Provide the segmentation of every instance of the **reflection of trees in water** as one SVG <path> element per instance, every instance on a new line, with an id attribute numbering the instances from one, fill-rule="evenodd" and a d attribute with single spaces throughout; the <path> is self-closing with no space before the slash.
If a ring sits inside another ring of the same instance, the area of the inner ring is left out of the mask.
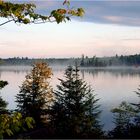
<path id="1" fill-rule="evenodd" d="M 6 72 L 11 72 L 16 74 L 25 73 L 29 72 L 29 70 L 1 70 L 1 73 Z"/>
<path id="2" fill-rule="evenodd" d="M 0 72 L 0 81 L 1 79 L 1 70 Z"/>
<path id="3" fill-rule="evenodd" d="M 81 71 L 81 75 L 84 80 L 85 76 L 85 73 L 87 73 L 93 76 L 94 77 L 99 75 L 100 74 L 108 74 L 116 77 L 116 78 L 120 76 L 121 77 L 126 76 L 124 77 L 129 76 L 139 76 L 140 78 L 140 69 L 134 68 L 119 68 L 121 69 L 117 68 L 90 68 L 92 69 L 88 68 L 84 68 L 84 70 L 82 67 Z M 28 73 L 31 69 L 31 67 L 29 66 L 9 66 L 5 67 L 0 67 L 0 77 L 2 73 L 5 72 L 12 72 L 17 74 L 22 73 Z M 58 67 L 60 66 L 56 67 L 58 66 L 52 67 L 50 66 L 55 74 L 57 72 L 61 72 L 63 73 L 66 68 L 66 66 L 64 67 Z"/>
<path id="4" fill-rule="evenodd" d="M 81 70 L 82 78 L 83 80 L 85 78 L 85 74 L 84 71 Z"/>
<path id="5" fill-rule="evenodd" d="M 31 67 L 23 66 L 2 66 L 1 65 L 0 70 L 1 73 L 6 72 L 10 72 L 18 74 L 21 73 L 25 73 L 30 71 Z"/>
<path id="6" fill-rule="evenodd" d="M 140 69 L 81 69 L 81 73 L 83 78 L 84 78 L 84 73 L 87 73 L 92 74 L 93 77 L 97 76 L 102 73 L 105 74 L 111 74 L 111 75 L 116 77 L 117 79 L 117 77 L 132 76 L 130 77 L 136 76 L 140 77 Z"/>
<path id="7" fill-rule="evenodd" d="M 87 74 L 94 76 L 92 77 L 98 76 L 98 72 L 93 70 L 88 70 L 84 69 L 86 70 L 80 70 L 82 75 L 83 80 L 85 77 L 85 73 L 89 73 Z"/>
<path id="8" fill-rule="evenodd" d="M 1 73 L 6 72 L 12 72 L 17 74 L 22 73 L 26 73 L 30 72 L 31 68 L 30 66 L 6 66 L 4 67 L 0 67 L 0 71 Z M 50 66 L 54 72 L 62 72 L 66 69 L 63 67 L 52 67 Z"/>

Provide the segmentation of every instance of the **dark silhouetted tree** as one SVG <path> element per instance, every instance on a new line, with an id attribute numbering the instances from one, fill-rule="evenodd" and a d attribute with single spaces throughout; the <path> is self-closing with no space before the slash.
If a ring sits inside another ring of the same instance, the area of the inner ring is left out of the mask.
<path id="1" fill-rule="evenodd" d="M 82 55 L 80 65 L 83 66 L 85 65 L 85 58 L 83 53 Z"/>
<path id="2" fill-rule="evenodd" d="M 55 135 L 58 137 L 73 138 L 97 138 L 101 137 L 102 133 L 100 122 L 98 117 L 100 113 L 99 109 L 99 105 L 97 103 L 99 99 L 96 99 L 92 89 L 81 79 L 80 78 L 79 74 L 79 70 L 77 66 L 74 67 L 70 66 L 66 69 L 65 74 L 65 80 L 61 79 L 59 79 L 60 81 L 60 85 L 57 85 L 58 90 L 54 92 L 55 96 L 55 101 L 50 112 L 50 119 L 51 127 L 53 127 L 55 131 Z"/>
<path id="3" fill-rule="evenodd" d="M 6 106 L 7 108 L 7 104 L 6 101 L 3 100 L 1 96 L 0 97 L 0 114 L 6 113 L 7 111 Z M 7 81 L 0 81 L 0 90 L 5 87 L 8 83 Z"/>
<path id="4" fill-rule="evenodd" d="M 111 131 L 109 133 L 109 137 L 112 138 L 128 138 L 126 139 L 133 138 L 140 138 L 140 103 L 130 103 L 122 102 L 119 107 L 112 110 L 112 113 L 113 111 L 115 117 L 114 118 L 115 128 Z M 140 96 L 140 89 L 139 87 L 137 92 L 136 90 L 136 94 L 137 94 L 139 98 Z"/>
<path id="5" fill-rule="evenodd" d="M 119 106 L 118 108 L 114 108 L 112 111 L 114 114 L 114 120 L 115 128 L 111 131 L 109 132 L 109 136 L 112 138 L 131 138 L 132 136 L 131 130 L 134 125 L 134 122 L 133 121 L 135 117 L 137 112 L 134 109 L 131 105 L 125 102 L 122 102 Z"/>

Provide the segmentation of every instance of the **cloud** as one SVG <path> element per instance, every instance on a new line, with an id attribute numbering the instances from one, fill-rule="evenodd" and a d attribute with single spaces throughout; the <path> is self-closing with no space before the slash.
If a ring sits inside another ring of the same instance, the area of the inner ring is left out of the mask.
<path id="1" fill-rule="evenodd" d="M 114 23 L 122 22 L 123 18 L 118 16 L 106 16 L 102 18 L 104 18 L 104 19 Z"/>
<path id="2" fill-rule="evenodd" d="M 135 26 L 140 26 L 140 19 L 139 18 L 127 17 L 123 16 L 125 17 L 121 16 L 103 16 L 102 18 L 105 20 L 103 21 L 107 23 L 118 24 L 124 25 Z"/>
<path id="3" fill-rule="evenodd" d="M 71 0 L 71 7 L 75 7 L 75 8 L 79 7 L 83 7 L 85 10 L 85 15 L 82 19 L 78 18 L 76 18 L 76 20 L 92 22 L 96 23 L 111 24 L 116 24 L 132 26 L 140 26 L 140 1 L 124 0 L 82 0 Z M 14 2 L 31 2 L 36 4 L 37 6 L 37 12 L 43 14 L 48 14 L 52 11 L 51 10 L 63 7 L 63 4 L 62 4 L 64 0 L 25 0 L 17 1 L 19 0 L 14 0 Z"/>
<path id="4" fill-rule="evenodd" d="M 84 18 L 84 20 L 91 22 L 102 23 L 112 24 L 116 24 L 132 26 L 140 26 L 140 1 L 105 1 L 92 1 L 88 2 L 83 2 L 83 4 L 82 4 L 85 9 L 86 14 Z"/>
<path id="5" fill-rule="evenodd" d="M 83 7 L 85 10 L 85 15 L 81 20 L 81 21 L 85 21 L 97 23 L 101 23 L 116 24 L 132 26 L 140 26 L 140 1 L 95 1 L 97 0 L 89 1 L 81 1 L 75 0 L 77 1 L 71 1 L 71 7 Z M 54 9 L 62 7 L 62 1 L 41 1 L 36 3 L 39 12 L 45 14 L 45 12 L 48 12 L 48 10 Z M 79 18 L 76 18 L 76 20 L 78 19 L 79 21 Z M 42 10 L 41 8 L 42 6 Z"/>
<path id="6" fill-rule="evenodd" d="M 140 41 L 140 38 L 127 38 L 125 39 L 121 39 L 124 41 Z"/>

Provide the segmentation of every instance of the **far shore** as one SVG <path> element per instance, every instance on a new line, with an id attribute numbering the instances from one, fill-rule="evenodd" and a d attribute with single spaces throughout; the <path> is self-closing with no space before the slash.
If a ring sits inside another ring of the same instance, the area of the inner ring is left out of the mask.
<path id="1" fill-rule="evenodd" d="M 80 70 L 85 70 L 89 69 L 90 70 L 95 70 L 93 69 L 98 70 L 140 70 L 140 66 L 135 67 L 137 66 L 106 66 L 104 67 L 80 67 L 79 66 Z M 0 65 L 0 69 L 1 71 L 6 70 L 20 70 L 18 71 L 22 70 L 20 71 L 26 70 L 24 71 L 28 70 L 27 71 L 31 69 L 33 67 L 30 65 Z M 68 68 L 66 67 L 70 65 L 63 65 L 57 64 L 59 65 L 48 65 L 54 70 L 62 70 Z"/>

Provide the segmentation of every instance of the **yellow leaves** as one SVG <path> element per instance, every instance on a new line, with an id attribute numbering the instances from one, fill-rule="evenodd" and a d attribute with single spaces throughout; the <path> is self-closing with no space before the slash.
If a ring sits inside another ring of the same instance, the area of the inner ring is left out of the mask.
<path id="1" fill-rule="evenodd" d="M 49 83 L 51 76 L 53 75 L 52 70 L 48 65 L 48 64 L 43 62 L 39 62 L 34 64 L 32 69 L 30 73 L 27 76 L 26 74 L 26 78 L 22 85 L 21 90 L 21 92 L 25 93 L 25 95 L 33 96 L 37 95 L 37 99 L 38 98 L 42 100 L 43 97 L 43 100 L 52 101 L 53 95 L 52 89 Z"/>
<path id="2" fill-rule="evenodd" d="M 49 67 L 46 63 L 40 62 L 42 63 L 37 63 L 34 65 L 33 72 L 36 76 L 37 74 L 38 79 L 39 78 L 43 77 L 41 78 L 46 79 L 51 78 L 52 74 L 52 69 L 50 68 Z"/>
<path id="3" fill-rule="evenodd" d="M 3 2 L 4 1 L 0 0 L 0 5 L 3 3 Z"/>
<path id="4" fill-rule="evenodd" d="M 77 9 L 78 13 L 78 16 L 82 16 L 86 13 L 85 12 L 83 8 L 79 8 Z"/>
<path id="5" fill-rule="evenodd" d="M 53 97 L 52 92 L 50 92 L 47 94 L 47 98 L 52 99 L 54 96 Z"/>
<path id="6" fill-rule="evenodd" d="M 68 14 L 75 16 L 79 16 L 82 17 L 85 13 L 84 9 L 83 8 L 79 8 L 76 10 L 68 10 Z"/>
<path id="7" fill-rule="evenodd" d="M 0 139 L 2 139 L 4 134 L 6 134 L 10 136 L 14 135 L 14 133 L 19 131 L 23 129 L 24 129 L 24 127 L 25 123 L 28 127 L 29 128 L 33 128 L 34 123 L 35 123 L 33 119 L 34 118 L 28 117 L 27 116 L 24 120 L 22 117 L 21 113 L 15 112 L 17 113 L 10 114 L 12 115 L 6 114 L 1 114 L 0 117 Z"/>

